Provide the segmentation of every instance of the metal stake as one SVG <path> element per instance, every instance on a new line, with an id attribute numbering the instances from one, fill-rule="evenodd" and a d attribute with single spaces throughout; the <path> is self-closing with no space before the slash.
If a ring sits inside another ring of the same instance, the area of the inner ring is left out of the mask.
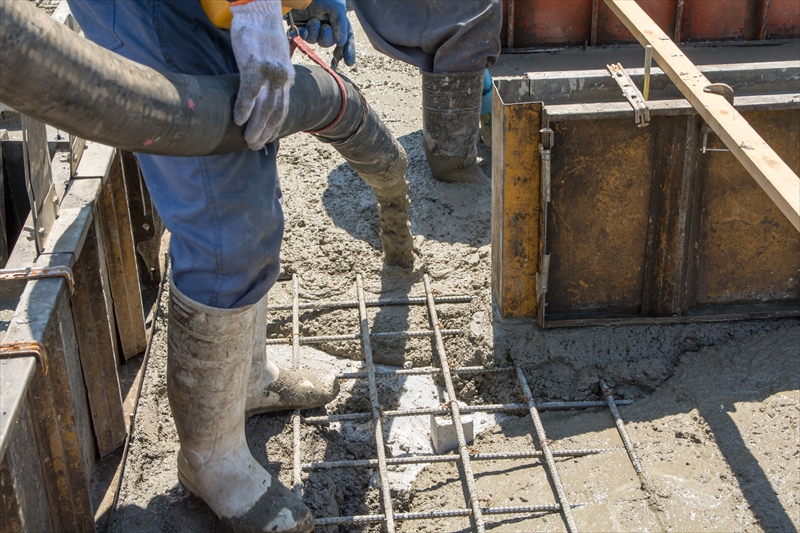
<path id="1" fill-rule="evenodd" d="M 302 489 L 300 448 L 301 444 L 300 433 L 301 418 L 299 409 L 295 409 L 292 415 L 293 431 L 293 446 L 294 450 L 293 461 L 293 471 L 294 493 L 297 498 L 302 500 Z M 292 293 L 293 297 L 292 316 L 292 369 L 297 370 L 299 362 L 299 352 L 300 340 L 299 329 L 298 280 L 296 274 L 292 278 Z"/>
<path id="2" fill-rule="evenodd" d="M 644 78 L 643 94 L 644 100 L 649 100 L 650 84 L 651 75 L 652 57 L 652 46 L 648 45 L 645 48 Z"/>

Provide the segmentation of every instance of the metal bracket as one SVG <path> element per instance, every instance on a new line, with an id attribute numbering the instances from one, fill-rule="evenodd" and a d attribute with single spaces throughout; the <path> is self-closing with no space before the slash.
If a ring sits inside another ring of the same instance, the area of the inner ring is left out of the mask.
<path id="1" fill-rule="evenodd" d="M 726 148 L 708 148 L 708 135 L 714 131 L 706 124 L 704 124 L 701 129 L 703 136 L 701 151 L 704 154 L 708 152 L 729 152 L 730 150 Z"/>
<path id="2" fill-rule="evenodd" d="M 37 341 L 26 341 L 24 342 L 10 342 L 0 344 L 0 359 L 6 359 L 30 356 L 36 356 L 44 374 L 48 374 L 48 358 L 44 346 Z"/>
<path id="3" fill-rule="evenodd" d="M 536 283 L 537 303 L 541 301 L 541 300 L 547 292 L 548 288 L 550 257 L 552 257 L 548 254 L 543 256 L 543 259 L 541 267 L 541 271 L 536 273 Z"/>
<path id="4" fill-rule="evenodd" d="M 726 98 L 732 107 L 734 104 L 734 90 L 728 85 L 724 83 L 715 83 L 707 86 L 703 88 L 703 92 L 720 95 Z"/>
<path id="5" fill-rule="evenodd" d="M 606 65 L 612 77 L 617 83 L 621 89 L 624 95 L 634 109 L 635 115 L 635 121 L 638 127 L 644 127 L 649 126 L 650 120 L 650 111 L 648 106 L 644 97 L 620 63 L 610 65 Z"/>
<path id="6" fill-rule="evenodd" d="M 30 267 L 22 269 L 4 269 L 0 270 L 0 282 L 6 281 L 19 280 L 45 279 L 56 277 L 63 277 L 66 281 L 70 294 L 74 294 L 74 277 L 71 269 L 65 266 L 53 266 L 51 267 Z"/>
<path id="7" fill-rule="evenodd" d="M 551 200 L 551 150 L 545 149 L 544 145 L 540 143 L 539 146 L 539 150 L 541 161 L 541 184 L 543 201 L 549 203 Z"/>

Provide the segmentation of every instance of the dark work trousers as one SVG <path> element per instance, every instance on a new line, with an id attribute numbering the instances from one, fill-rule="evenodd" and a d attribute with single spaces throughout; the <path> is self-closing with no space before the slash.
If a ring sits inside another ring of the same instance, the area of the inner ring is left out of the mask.
<path id="1" fill-rule="evenodd" d="M 390 57 L 415 66 L 426 72 L 439 73 L 481 72 L 494 64 L 501 51 L 502 0 L 351 0 L 356 14 L 373 47 Z"/>

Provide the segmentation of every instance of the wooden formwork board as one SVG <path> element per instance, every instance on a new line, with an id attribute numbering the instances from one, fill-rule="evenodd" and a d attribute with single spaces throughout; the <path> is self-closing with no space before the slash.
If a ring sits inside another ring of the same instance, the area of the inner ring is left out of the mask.
<path id="1" fill-rule="evenodd" d="M 108 455 L 124 443 L 127 434 L 118 373 L 123 334 L 135 342 L 145 338 L 142 303 L 138 287 L 137 267 L 121 159 L 114 149 L 91 144 L 78 168 L 79 179 L 72 180 L 60 206 L 60 211 L 38 259 L 30 246 L 15 247 L 12 257 L 15 267 L 66 267 L 72 271 L 74 293 L 62 277 L 24 282 L 15 312 L 2 343 L 36 341 L 45 347 L 49 371 L 44 374 L 35 357 L 25 356 L 0 359 L 0 474 L 3 517 L 10 517 L 1 530 L 29 529 L 36 524 L 35 531 L 85 531 L 95 528 L 91 481 L 99 457 Z M 117 328 L 120 320 L 127 320 L 126 327 Z M 138 323 L 129 317 L 142 316 Z"/>
<path id="2" fill-rule="evenodd" d="M 514 213 L 500 213 L 493 205 L 493 268 L 495 301 L 502 317 L 537 317 L 540 324 L 547 327 L 609 323 L 672 322 L 800 315 L 800 242 L 792 225 L 730 152 L 703 152 L 701 147 L 725 149 L 685 99 L 650 102 L 652 120 L 648 128 L 637 128 L 630 105 L 624 102 L 544 104 L 532 101 L 538 88 L 529 79 L 497 80 L 495 97 L 502 107 L 541 108 L 542 119 L 534 129 L 553 129 L 549 203 L 539 187 L 532 206 L 525 206 L 522 221 L 533 208 L 545 213 L 537 227 L 513 228 L 515 233 L 526 232 L 541 250 L 538 274 L 546 279 L 537 312 L 531 312 L 531 290 L 525 303 L 503 298 L 516 287 L 504 282 L 501 273 L 512 269 L 518 273 L 517 286 L 536 287 L 536 277 L 499 260 L 499 250 L 512 248 L 505 232 Z M 761 136 L 794 170 L 800 170 L 800 99 L 786 94 L 737 98 L 737 106 Z M 493 168 L 504 167 L 521 154 L 529 159 L 531 147 L 525 152 L 493 151 Z M 538 146 L 541 136 L 532 134 L 527 143 Z M 495 188 L 502 186 L 502 176 L 495 171 Z M 495 135 L 510 135 L 500 128 Z"/>

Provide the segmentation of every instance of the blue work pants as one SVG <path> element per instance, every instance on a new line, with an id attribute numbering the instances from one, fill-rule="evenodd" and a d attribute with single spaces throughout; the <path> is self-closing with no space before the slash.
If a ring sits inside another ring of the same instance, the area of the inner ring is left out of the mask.
<path id="1" fill-rule="evenodd" d="M 199 157 L 170 157 L 139 154 L 138 158 L 145 181 L 156 208 L 171 236 L 170 250 L 173 281 L 183 294 L 202 304 L 219 308 L 234 308 L 252 304 L 263 298 L 277 279 L 279 272 L 279 252 L 284 226 L 276 158 L 279 143 L 275 142 L 258 151 L 249 150 L 222 155 Z M 198 0 L 68 0 L 71 11 L 89 39 L 123 56 L 158 70 L 195 75 L 224 75 L 238 72 L 228 31 L 216 28 L 205 15 Z"/>

